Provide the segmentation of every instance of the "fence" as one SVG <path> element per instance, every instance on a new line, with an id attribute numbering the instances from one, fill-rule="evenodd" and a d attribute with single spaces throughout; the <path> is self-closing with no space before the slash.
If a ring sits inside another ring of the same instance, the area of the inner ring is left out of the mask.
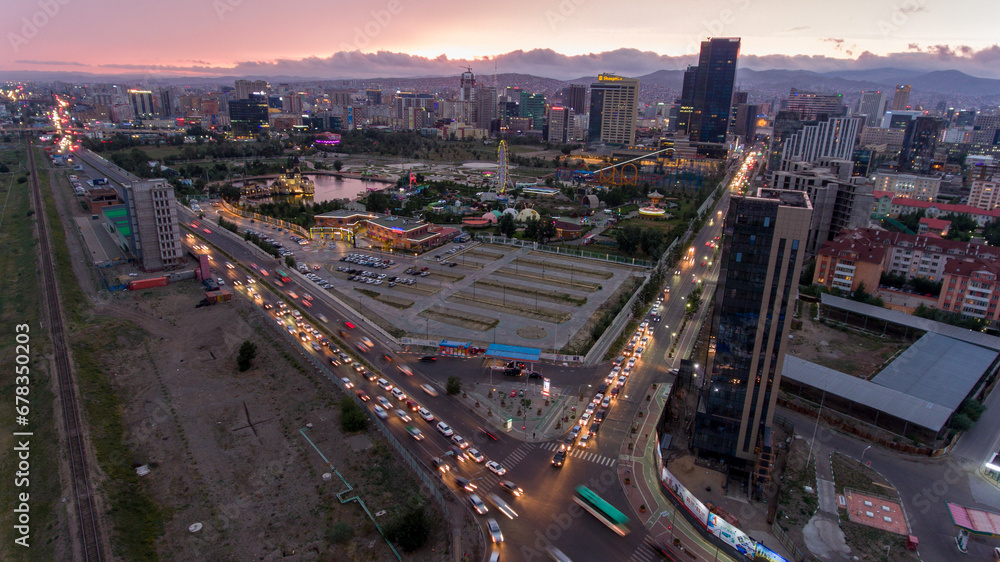
<path id="1" fill-rule="evenodd" d="M 792 553 L 794 560 L 800 562 L 805 560 L 806 556 L 799 547 L 794 542 L 784 529 L 779 524 L 775 523 L 772 526 L 772 533 L 787 550 Z"/>
<path id="2" fill-rule="evenodd" d="M 645 268 L 652 268 L 657 264 L 653 262 L 606 253 L 596 253 L 559 246 L 541 245 L 536 242 L 525 241 L 514 238 L 501 237 L 481 234 L 476 237 L 479 242 L 518 247 L 529 247 L 535 250 L 562 255 L 592 259 Z"/>

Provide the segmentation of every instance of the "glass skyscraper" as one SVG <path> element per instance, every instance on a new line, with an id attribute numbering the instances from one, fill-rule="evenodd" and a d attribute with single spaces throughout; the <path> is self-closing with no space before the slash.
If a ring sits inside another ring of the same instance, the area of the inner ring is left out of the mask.
<path id="1" fill-rule="evenodd" d="M 756 196 L 734 197 L 725 218 L 719 283 L 716 289 L 711 331 L 716 350 L 706 365 L 707 383 L 703 386 L 695 422 L 694 445 L 700 455 L 721 458 L 732 464 L 751 462 L 769 435 L 780 382 L 787 337 L 808 235 L 812 208 L 807 195 L 803 192 L 763 188 Z"/>
<path id="2" fill-rule="evenodd" d="M 737 61 L 739 54 L 740 38 L 713 38 L 702 42 L 698 66 L 692 71 L 690 67 L 685 74 L 684 86 L 686 91 L 682 91 L 682 100 L 690 100 L 692 109 L 687 130 L 692 141 L 707 143 L 725 143 L 730 117 Z"/>

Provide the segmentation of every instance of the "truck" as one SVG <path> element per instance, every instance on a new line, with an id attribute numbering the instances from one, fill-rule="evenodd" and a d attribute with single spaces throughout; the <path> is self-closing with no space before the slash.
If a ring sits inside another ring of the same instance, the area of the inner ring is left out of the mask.
<path id="1" fill-rule="evenodd" d="M 102 178 L 95 178 L 93 181 L 93 185 L 107 185 L 109 182 L 108 178 L 104 177 Z"/>

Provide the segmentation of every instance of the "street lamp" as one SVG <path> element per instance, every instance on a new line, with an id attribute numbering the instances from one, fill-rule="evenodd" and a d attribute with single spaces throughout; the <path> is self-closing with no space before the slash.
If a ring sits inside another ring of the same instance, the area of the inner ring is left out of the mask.
<path id="1" fill-rule="evenodd" d="M 864 456 L 868 449 L 869 449 L 873 446 L 872 445 L 868 445 L 864 450 L 861 457 L 860 463 L 863 464 L 864 464 Z"/>

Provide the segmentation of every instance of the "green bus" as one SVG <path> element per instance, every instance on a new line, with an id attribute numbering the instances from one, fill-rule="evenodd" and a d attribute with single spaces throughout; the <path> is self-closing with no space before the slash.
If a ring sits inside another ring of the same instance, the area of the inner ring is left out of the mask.
<path id="1" fill-rule="evenodd" d="M 290 282 L 290 278 L 287 273 L 286 273 L 280 269 L 276 269 L 275 272 L 277 276 L 282 282 L 286 283 Z"/>
<path id="2" fill-rule="evenodd" d="M 629 525 L 629 519 L 623 514 L 588 488 L 581 485 L 575 489 L 576 493 L 574 497 L 574 501 L 597 518 L 601 522 L 621 536 L 625 536 L 630 532 Z"/>

